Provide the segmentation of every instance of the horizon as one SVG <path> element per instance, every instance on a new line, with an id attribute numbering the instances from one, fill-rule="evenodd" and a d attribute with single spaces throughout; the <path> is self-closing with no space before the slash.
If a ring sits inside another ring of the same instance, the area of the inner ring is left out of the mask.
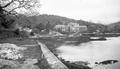
<path id="1" fill-rule="evenodd" d="M 120 0 L 75 0 L 77 1 L 73 0 L 40 0 L 42 5 L 41 4 L 41 8 L 37 10 L 41 11 L 39 12 L 42 14 L 54 15 L 61 16 L 77 20 L 83 20 L 96 23 L 109 24 L 120 21 L 120 8 L 119 10 L 120 3 L 119 5 L 120 1 Z"/>

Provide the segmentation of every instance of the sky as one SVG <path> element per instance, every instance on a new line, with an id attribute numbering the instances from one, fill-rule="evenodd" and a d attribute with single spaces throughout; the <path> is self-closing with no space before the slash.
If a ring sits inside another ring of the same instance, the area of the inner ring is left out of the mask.
<path id="1" fill-rule="evenodd" d="M 80 20 L 80 19 L 83 20 L 90 21 L 98 23 L 108 24 L 113 23 L 119 21 L 120 21 L 120 0 L 39 0 L 41 1 L 41 5 L 40 12 L 42 14 L 49 14 L 62 16 L 75 19 Z"/>

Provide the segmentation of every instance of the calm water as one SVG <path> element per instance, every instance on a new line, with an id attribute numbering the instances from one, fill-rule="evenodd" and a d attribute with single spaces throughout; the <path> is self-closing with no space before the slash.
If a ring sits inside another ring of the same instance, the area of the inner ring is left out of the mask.
<path id="1" fill-rule="evenodd" d="M 58 48 L 57 49 L 59 57 L 61 57 L 66 60 L 69 61 L 73 62 L 76 61 L 86 61 L 90 62 L 91 66 L 93 66 L 95 62 L 100 62 L 106 60 L 112 60 L 112 59 L 116 60 L 120 60 L 120 37 L 110 37 L 112 38 L 107 38 L 107 40 L 105 41 L 92 41 L 85 43 L 80 44 L 76 46 L 72 44 L 70 45 L 64 44 L 62 45 Z"/>

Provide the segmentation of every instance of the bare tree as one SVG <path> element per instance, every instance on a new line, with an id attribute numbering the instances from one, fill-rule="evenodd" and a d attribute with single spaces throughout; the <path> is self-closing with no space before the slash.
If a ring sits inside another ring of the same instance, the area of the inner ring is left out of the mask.
<path id="1" fill-rule="evenodd" d="M 39 0 L 0 0 L 0 23 L 5 27 L 7 27 L 10 23 L 10 21 L 9 20 L 11 20 L 9 16 L 14 15 L 18 18 L 20 17 L 16 15 L 20 13 L 22 12 L 26 14 L 26 12 L 29 14 L 27 15 L 32 14 L 34 14 L 34 16 L 36 12 L 37 14 L 36 8 L 39 8 L 40 7 L 40 3 Z M 11 23 L 15 22 L 13 21 L 13 19 Z M 30 11 L 28 12 L 26 11 Z M 8 20 L 6 19 L 10 19 Z"/>
<path id="2" fill-rule="evenodd" d="M 33 11 L 31 10 L 36 10 L 33 8 L 40 7 L 40 5 L 39 0 L 0 0 L 0 11 L 1 9 L 0 13 L 3 14 L 4 13 L 11 14 L 15 14 L 19 12 L 20 11 L 21 13 L 20 9 L 21 10 L 24 12 L 30 10 Z M 31 11 L 29 11 L 29 12 L 30 12 Z"/>

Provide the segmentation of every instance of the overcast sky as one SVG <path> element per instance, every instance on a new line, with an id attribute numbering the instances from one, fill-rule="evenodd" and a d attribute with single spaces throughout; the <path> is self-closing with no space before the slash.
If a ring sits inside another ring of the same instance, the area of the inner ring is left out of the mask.
<path id="1" fill-rule="evenodd" d="M 70 18 L 77 19 L 88 20 L 86 21 L 100 22 L 106 24 L 118 21 L 120 21 L 120 0 L 41 0 L 41 3 L 42 5 L 40 9 L 41 14 L 51 14 L 58 15 Z"/>

